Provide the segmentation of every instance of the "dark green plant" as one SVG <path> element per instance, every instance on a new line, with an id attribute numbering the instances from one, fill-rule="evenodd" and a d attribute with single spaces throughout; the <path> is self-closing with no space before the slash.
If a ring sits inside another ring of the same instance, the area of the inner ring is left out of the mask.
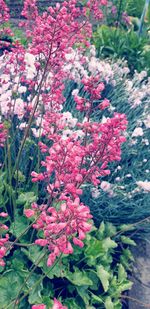
<path id="1" fill-rule="evenodd" d="M 145 0 L 127 0 L 126 3 L 126 10 L 128 14 L 128 15 L 140 18 L 142 13 L 145 2 Z"/>
<path id="2" fill-rule="evenodd" d="M 132 284 L 127 278 L 127 274 L 130 270 L 133 259 L 129 246 L 136 243 L 126 235 L 125 231 L 132 228 L 129 226 L 122 226 L 116 229 L 112 224 L 102 222 L 97 230 L 94 226 L 91 233 L 88 234 L 85 240 L 85 246 L 79 249 L 76 247 L 73 255 L 63 256 L 49 269 L 46 265 L 47 252 L 29 241 L 29 235 L 24 238 L 23 236 L 18 240 L 22 243 L 16 243 L 11 254 L 8 251 L 7 258 L 8 261 L 5 268 L 1 274 L 0 283 L 0 309 L 15 308 L 24 308 L 29 309 L 31 305 L 36 304 L 43 303 L 47 305 L 47 309 L 52 307 L 54 297 L 58 298 L 70 309 L 85 309 L 89 308 L 110 309 L 112 308 L 121 309 L 122 307 L 121 297 L 123 293 L 131 288 Z M 14 236 L 18 238 L 27 223 L 26 218 L 19 216 L 16 222 L 15 232 Z M 31 198 L 28 199 L 27 196 L 21 197 L 18 202 L 23 203 L 28 200 L 31 204 Z M 12 235 L 13 237 L 13 227 L 11 227 Z M 17 306 L 14 305 L 17 300 Z"/>
<path id="3" fill-rule="evenodd" d="M 145 54 L 144 51 L 145 45 L 149 45 L 148 39 L 145 37 L 141 37 L 139 38 L 138 34 L 131 30 L 129 31 L 128 32 L 122 29 L 113 27 L 109 27 L 105 25 L 102 26 L 97 28 L 97 30 L 94 34 L 94 36 L 93 41 L 96 47 L 98 57 L 116 59 L 122 59 L 126 60 L 130 70 L 131 74 L 135 71 L 134 70 L 140 71 L 145 68 L 149 69 L 150 65 L 150 59 L 145 58 Z"/>

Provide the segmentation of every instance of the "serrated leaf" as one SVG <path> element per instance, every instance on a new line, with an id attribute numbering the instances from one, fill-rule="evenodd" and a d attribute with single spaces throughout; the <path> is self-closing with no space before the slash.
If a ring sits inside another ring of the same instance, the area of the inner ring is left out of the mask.
<path id="1" fill-rule="evenodd" d="M 129 224 L 121 224 L 123 225 L 119 226 L 119 229 L 122 231 L 130 231 L 135 229 L 135 227 L 133 225 Z"/>
<path id="2" fill-rule="evenodd" d="M 82 286 L 80 287 L 76 287 L 76 289 L 78 293 L 83 300 L 85 304 L 85 305 L 89 305 L 89 302 L 90 298 L 88 292 L 88 287 L 86 286 Z"/>
<path id="3" fill-rule="evenodd" d="M 73 273 L 69 272 L 66 273 L 65 277 L 73 284 L 77 286 L 84 286 L 82 285 L 92 286 L 93 284 L 92 280 L 90 279 L 85 271 L 81 271 L 76 267 L 74 267 L 74 271 Z"/>
<path id="4" fill-rule="evenodd" d="M 35 202 L 37 198 L 34 192 L 28 192 L 24 193 L 21 193 L 18 198 L 17 201 L 17 205 L 22 205 L 26 204 L 31 205 L 31 203 Z"/>
<path id="5" fill-rule="evenodd" d="M 115 309 L 112 301 L 111 297 L 107 297 L 107 299 L 106 299 L 104 304 L 106 309 Z"/>
<path id="6" fill-rule="evenodd" d="M 107 292 L 109 287 L 109 282 L 110 274 L 109 272 L 105 270 L 103 266 L 97 266 L 96 268 L 97 272 L 96 272 L 98 277 L 99 277 L 100 280 L 102 284 L 104 291 Z"/>
<path id="7" fill-rule="evenodd" d="M 21 217 L 17 217 L 17 219 L 11 224 L 9 232 L 10 231 L 16 238 L 20 237 L 20 236 L 27 228 L 29 224 L 29 221 L 26 219 L 28 218 L 26 218 L 22 216 L 23 217 L 19 216 Z"/>
<path id="8" fill-rule="evenodd" d="M 129 270 L 130 269 L 130 265 L 128 261 L 128 258 L 126 256 L 122 255 L 120 256 L 120 260 L 121 264 L 125 267 L 125 269 Z"/>
<path id="9" fill-rule="evenodd" d="M 64 302 L 64 305 L 66 305 L 68 309 L 81 309 L 81 306 L 76 303 L 75 299 L 71 298 L 70 299 L 66 299 Z"/>
<path id="10" fill-rule="evenodd" d="M 102 298 L 98 296 L 93 293 L 91 293 L 92 303 L 95 303 L 93 304 L 98 303 L 102 304 L 104 302 Z"/>
<path id="11" fill-rule="evenodd" d="M 110 237 L 116 234 L 116 228 L 112 223 L 108 222 L 106 222 L 105 226 L 106 236 Z"/>
<path id="12" fill-rule="evenodd" d="M 62 263 L 56 263 L 54 267 L 47 267 L 47 263 L 46 265 L 47 260 L 45 259 L 42 269 L 45 274 L 49 279 L 53 279 L 54 277 L 61 278 L 66 277 L 67 271 L 67 266 Z"/>
<path id="13" fill-rule="evenodd" d="M 42 255 L 44 260 L 44 251 L 41 247 L 37 245 L 34 245 L 28 248 L 29 249 L 22 248 L 21 251 L 27 256 L 30 261 L 31 261 L 36 265 L 38 264 L 39 267 L 42 267 L 44 262 L 42 259 L 40 262 L 37 262 L 40 260 L 40 256 L 42 258 Z"/>
<path id="14" fill-rule="evenodd" d="M 43 284 L 42 282 L 38 282 L 41 276 L 34 273 L 33 273 L 29 279 L 27 280 L 26 285 L 28 289 L 29 293 L 28 300 L 30 304 L 41 303 L 42 303 L 42 297 L 41 293 L 43 289 Z"/>
<path id="15" fill-rule="evenodd" d="M 135 244 L 134 240 L 130 239 L 130 238 L 125 236 L 121 236 L 121 239 L 122 243 L 130 245 L 136 246 L 136 242 Z"/>
<path id="16" fill-rule="evenodd" d="M 118 271 L 118 281 L 121 282 L 125 279 L 127 278 L 127 274 L 125 270 L 125 269 L 122 264 L 119 264 Z"/>
<path id="17" fill-rule="evenodd" d="M 135 260 L 130 250 L 128 248 L 123 250 L 123 254 L 128 260 L 133 261 Z"/>
<path id="18" fill-rule="evenodd" d="M 10 271 L 5 272 L 1 278 L 0 279 L 0 309 L 2 309 L 13 301 L 17 296 L 20 290 L 21 285 L 23 284 L 24 280 L 21 276 L 13 270 L 8 270 Z"/>
<path id="19" fill-rule="evenodd" d="M 132 282 L 128 280 L 124 280 L 117 288 L 117 292 L 121 294 L 123 292 L 131 289 L 133 284 Z"/>
<path id="20" fill-rule="evenodd" d="M 87 271 L 88 277 L 92 280 L 93 284 L 90 288 L 92 290 L 98 290 L 99 283 L 99 279 L 95 272 L 91 271 L 93 270 L 90 271 L 91 270 Z"/>
<path id="21" fill-rule="evenodd" d="M 98 235 L 101 237 L 103 237 L 105 230 L 105 223 L 102 221 L 99 227 L 98 231 Z"/>
<path id="22" fill-rule="evenodd" d="M 102 241 L 103 248 L 106 250 L 104 251 L 108 251 L 109 249 L 113 249 L 117 247 L 119 245 L 109 237 L 108 237 L 106 238 Z"/>
<path id="23" fill-rule="evenodd" d="M 95 239 L 97 238 L 92 237 L 89 242 L 87 248 L 85 250 L 85 256 L 95 259 L 99 257 L 104 255 L 105 253 L 105 251 L 102 244 L 103 244 L 102 241 Z"/>

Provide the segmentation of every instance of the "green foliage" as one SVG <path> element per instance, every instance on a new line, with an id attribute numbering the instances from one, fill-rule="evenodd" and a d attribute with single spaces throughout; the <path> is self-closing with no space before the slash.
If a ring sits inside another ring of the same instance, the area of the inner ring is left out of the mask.
<path id="1" fill-rule="evenodd" d="M 148 41 L 146 37 L 139 37 L 137 33 L 131 30 L 128 32 L 122 29 L 113 27 L 109 27 L 105 25 L 101 25 L 103 26 L 97 28 L 97 30 L 94 34 L 94 43 L 96 47 L 98 56 L 99 57 L 115 59 L 122 59 L 126 60 L 131 73 L 132 74 L 135 70 L 140 71 L 146 67 L 149 71 L 150 65 L 150 57 L 145 51 L 145 46 L 148 45 Z"/>
<path id="2" fill-rule="evenodd" d="M 128 14 L 128 15 L 140 18 L 144 7 L 145 1 L 146 0 L 127 0 L 126 3 L 126 10 Z"/>
<path id="3" fill-rule="evenodd" d="M 85 246 L 82 248 L 74 247 L 74 251 L 73 255 L 63 255 L 50 269 L 46 265 L 48 252 L 37 245 L 30 245 L 28 237 L 28 243 L 19 247 L 15 246 L 13 252 L 8 261 L 5 268 L 2 273 L 0 280 L 0 309 L 7 307 L 13 308 L 14 302 L 18 301 L 18 308 L 30 308 L 30 305 L 43 303 L 47 305 L 47 309 L 52 307 L 54 297 L 59 298 L 69 309 L 106 308 L 104 309 L 114 308 L 121 309 L 121 294 L 131 288 L 132 284 L 127 278 L 127 271 L 130 267 L 132 255 L 128 244 L 134 245 L 134 242 L 111 224 L 102 222 L 98 229 L 94 228 L 87 236 L 85 240 Z"/>

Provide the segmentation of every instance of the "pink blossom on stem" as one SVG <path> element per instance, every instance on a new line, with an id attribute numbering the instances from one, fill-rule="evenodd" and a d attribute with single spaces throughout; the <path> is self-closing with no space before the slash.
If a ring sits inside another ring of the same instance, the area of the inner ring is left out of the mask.
<path id="1" fill-rule="evenodd" d="M 33 304 L 32 309 L 46 309 L 46 305 L 42 304 L 36 304 L 38 305 L 34 305 Z"/>
<path id="2" fill-rule="evenodd" d="M 67 309 L 67 307 L 62 305 L 55 297 L 54 302 L 54 304 L 52 308 L 53 309 Z"/>
<path id="3" fill-rule="evenodd" d="M 0 0 L 0 24 L 8 21 L 10 17 L 9 13 L 9 9 L 6 4 L 3 0 Z"/>

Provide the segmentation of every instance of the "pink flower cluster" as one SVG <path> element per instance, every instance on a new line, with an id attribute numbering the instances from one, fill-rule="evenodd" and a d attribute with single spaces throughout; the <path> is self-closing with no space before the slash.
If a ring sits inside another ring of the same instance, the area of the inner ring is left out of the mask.
<path id="1" fill-rule="evenodd" d="M 7 6 L 3 0 L 0 0 L 0 24 L 4 23 L 8 21 L 10 16 L 9 14 L 9 10 Z"/>
<path id="2" fill-rule="evenodd" d="M 5 266 L 5 261 L 3 259 L 6 254 L 7 250 L 6 244 L 7 245 L 9 239 L 9 235 L 7 234 L 6 233 L 5 237 L 2 238 L 1 236 L 0 241 L 0 266 L 4 266 L 3 267 Z M 1 224 L 0 229 L 4 229 L 4 227 L 6 226 L 2 225 Z"/>
<path id="3" fill-rule="evenodd" d="M 33 21 L 38 15 L 38 10 L 36 4 L 37 0 L 28 0 L 24 1 L 24 7 L 22 12 L 22 16 L 23 16 L 27 19 L 32 21 L 33 23 Z"/>
<path id="4" fill-rule="evenodd" d="M 107 6 L 108 2 L 107 0 L 88 0 L 86 6 L 87 4 L 87 7 L 92 14 L 93 16 L 96 20 L 100 20 L 103 19 L 103 12 L 101 8 L 103 6 Z M 86 10 L 85 11 L 86 13 Z"/>
<path id="5" fill-rule="evenodd" d="M 85 92 L 89 94 L 89 98 L 83 98 L 80 96 L 75 92 L 73 93 L 74 99 L 76 103 L 76 109 L 82 111 L 88 111 L 90 112 L 94 110 L 94 102 L 99 102 L 101 98 L 101 95 L 105 87 L 103 82 L 101 82 L 101 78 L 100 74 L 95 75 L 97 76 L 91 76 L 83 77 L 81 81 L 83 83 Z M 110 104 L 109 100 L 105 98 L 97 107 L 103 110 L 110 106 Z"/>
<path id="6" fill-rule="evenodd" d="M 36 203 L 32 204 L 32 209 L 25 212 L 26 216 L 30 217 L 37 214 L 38 218 L 35 224 L 33 224 L 33 228 L 43 231 L 44 238 L 35 240 L 35 243 L 43 247 L 47 246 L 50 253 L 47 261 L 47 265 L 50 266 L 55 262 L 56 257 L 60 255 L 60 253 L 69 254 L 73 254 L 73 248 L 71 242 L 72 240 L 75 245 L 81 247 L 85 244 L 81 241 L 85 238 L 87 232 L 91 230 L 91 224 L 86 221 L 92 217 L 90 214 L 89 208 L 83 205 L 77 197 L 74 201 L 70 198 L 65 196 L 65 201 L 61 202 L 61 201 L 57 202 L 60 204 L 60 208 L 61 209 L 57 210 L 53 207 L 48 207 L 48 205 L 42 205 L 39 207 Z"/>
<path id="7" fill-rule="evenodd" d="M 41 163 L 46 172 L 40 173 L 32 172 L 33 182 L 39 181 L 43 181 L 47 187 L 47 191 L 49 195 L 47 204 L 39 206 L 36 203 L 32 204 L 32 209 L 25 210 L 25 215 L 29 217 L 33 216 L 37 217 L 37 222 L 33 224 L 33 228 L 43 231 L 43 239 L 36 239 L 36 244 L 47 247 L 50 252 L 47 263 L 48 267 L 52 265 L 57 257 L 61 253 L 68 254 L 73 252 L 72 243 L 81 247 L 84 245 L 83 240 L 90 229 L 91 225 L 88 221 L 91 217 L 89 212 L 89 208 L 82 204 L 79 197 L 83 192 L 82 187 L 86 182 L 91 183 L 96 187 L 100 182 L 100 177 L 109 174 L 108 163 L 116 160 L 120 160 L 121 156 L 121 144 L 126 140 L 122 132 L 126 129 L 127 121 L 125 115 L 121 114 L 115 113 L 113 118 L 108 119 L 104 124 L 96 122 L 91 122 L 90 118 L 81 123 L 79 121 L 76 125 L 80 130 L 84 132 L 83 136 L 77 135 L 77 131 L 64 140 L 61 135 L 65 125 L 62 121 L 62 113 L 47 113 L 44 122 L 44 135 L 54 143 L 50 148 L 45 144 L 40 142 L 41 151 L 46 155 L 44 160 Z M 92 92 L 93 98 L 97 98 L 98 93 Z M 51 178 L 54 173 L 54 179 L 51 183 Z"/>
<path id="8" fill-rule="evenodd" d="M 55 297 L 54 302 L 52 309 L 67 309 L 67 307 L 62 305 Z M 39 305 L 34 305 L 33 304 L 32 309 L 46 309 L 46 305 L 42 304 L 37 304 Z"/>
<path id="9" fill-rule="evenodd" d="M 4 147 L 4 144 L 7 137 L 7 131 L 3 123 L 0 123 L 0 147 Z"/>

